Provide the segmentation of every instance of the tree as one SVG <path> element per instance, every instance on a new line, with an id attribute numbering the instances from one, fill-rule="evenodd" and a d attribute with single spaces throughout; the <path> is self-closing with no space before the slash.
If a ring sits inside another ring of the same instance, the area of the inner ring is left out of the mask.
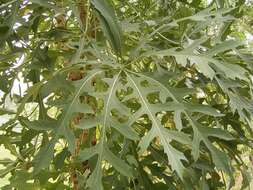
<path id="1" fill-rule="evenodd" d="M 9 183 L 2 190 L 15 189 L 89 189 L 93 190 L 112 189 L 157 189 L 161 190 L 166 189 L 229 189 L 234 186 L 236 172 L 240 172 L 243 177 L 241 189 L 248 188 L 250 176 L 244 152 L 252 151 L 252 117 L 253 113 L 252 90 L 252 57 L 245 37 L 246 31 L 250 31 L 250 15 L 252 11 L 252 4 L 243 0 L 190 1 L 148 0 L 121 1 L 117 0 L 11 0 L 1 0 L 0 11 L 0 79 L 1 101 L 0 116 L 8 117 L 8 121 L 1 125 L 0 143 L 17 158 L 0 161 L 6 167 L 0 171 L 1 178 L 9 174 Z"/>

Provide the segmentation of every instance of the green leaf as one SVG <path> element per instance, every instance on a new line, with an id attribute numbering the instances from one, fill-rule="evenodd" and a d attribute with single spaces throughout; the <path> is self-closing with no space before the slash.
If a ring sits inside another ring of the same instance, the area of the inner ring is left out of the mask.
<path id="1" fill-rule="evenodd" d="M 237 111 L 241 118 L 250 123 L 249 120 L 251 119 L 246 115 L 249 114 L 252 118 L 253 114 L 253 107 L 252 100 L 248 99 L 248 98 L 243 96 L 239 94 L 237 89 L 238 87 L 238 86 L 234 81 L 227 79 L 222 78 L 218 78 L 217 80 L 219 84 L 222 89 L 229 97 L 229 103 L 231 108 L 234 114 L 236 110 Z M 246 114 L 245 115 L 245 110 L 248 113 Z"/>
<path id="2" fill-rule="evenodd" d="M 104 1 L 98 0 L 91 0 L 91 2 L 95 8 L 98 12 L 100 16 L 100 18 L 99 16 L 102 26 L 102 28 L 112 47 L 116 53 L 116 54 L 121 55 L 122 53 L 122 34 L 121 29 L 119 25 L 113 9 L 107 0 L 102 0 Z"/>
<path id="3" fill-rule="evenodd" d="M 85 161 L 89 159 L 98 154 L 100 150 L 98 149 L 100 148 L 99 145 L 97 145 L 95 146 L 90 148 L 86 148 L 80 151 L 79 156 L 78 154 L 78 159 L 82 161 Z"/>
<path id="4" fill-rule="evenodd" d="M 201 41 L 197 40 L 190 45 L 189 47 L 182 50 L 178 50 L 175 48 L 167 49 L 169 50 L 152 51 L 144 53 L 142 56 L 155 56 L 160 57 L 171 56 L 175 57 L 177 63 L 185 67 L 189 64 L 194 65 L 195 65 L 198 70 L 212 80 L 216 74 L 216 72 L 214 68 L 216 68 L 228 77 L 232 79 L 241 79 L 247 81 L 248 81 L 246 74 L 247 71 L 242 67 L 238 65 L 234 64 L 231 64 L 217 59 L 213 57 L 214 54 L 222 52 L 231 48 L 232 44 L 234 48 L 235 47 L 235 43 L 231 44 L 231 42 L 229 43 L 225 42 L 221 44 L 218 45 L 217 50 L 216 48 L 212 50 L 211 51 L 209 55 L 209 51 L 208 51 L 204 53 L 200 53 L 198 52 L 200 48 L 201 47 L 199 43 L 204 41 L 200 40 Z M 237 43 L 238 47 L 241 43 Z"/>
<path id="5" fill-rule="evenodd" d="M 136 94 L 140 99 L 142 106 L 142 114 L 147 114 L 152 122 L 152 127 L 150 131 L 142 138 L 139 144 L 141 151 L 142 152 L 147 149 L 147 148 L 151 142 L 155 137 L 159 137 L 163 146 L 164 150 L 168 157 L 169 162 L 173 170 L 175 170 L 182 180 L 185 170 L 185 168 L 183 164 L 182 165 L 182 160 L 186 160 L 186 159 L 183 153 L 174 148 L 170 143 L 171 139 L 168 138 L 168 134 L 164 133 L 164 129 L 160 122 L 155 116 L 156 112 L 151 106 L 148 102 L 146 97 L 148 92 L 148 93 L 153 92 L 153 89 L 150 91 L 141 87 L 139 79 L 133 76 L 127 75 L 129 82 L 133 88 Z"/>
<path id="6" fill-rule="evenodd" d="M 189 112 L 189 110 L 180 108 L 187 117 L 189 121 L 193 128 L 194 134 L 194 136 L 192 146 L 192 153 L 195 160 L 197 160 L 199 156 L 199 149 L 200 143 L 202 140 L 210 151 L 212 155 L 213 160 L 218 169 L 221 169 L 228 173 L 231 177 L 232 175 L 231 166 L 229 160 L 227 156 L 224 152 L 222 152 L 215 147 L 208 138 L 210 136 L 217 137 L 226 140 L 232 140 L 234 139 L 229 133 L 217 128 L 211 128 L 203 127 L 192 118 Z M 174 101 L 178 103 L 180 102 L 174 94 L 162 83 L 153 78 L 144 75 L 140 75 L 145 77 L 149 80 L 154 82 L 167 92 L 168 96 L 170 96 Z M 155 136 L 154 132 L 150 131 L 144 138 L 143 142 L 141 142 L 142 149 L 146 148 L 148 144 L 147 142 L 150 142 Z M 163 107 L 163 109 L 160 104 L 159 106 L 161 109 L 155 110 L 157 111 L 165 109 L 166 105 L 166 103 Z M 193 109 L 193 111 L 198 111 L 198 109 Z M 167 104 L 167 106 L 169 108 L 170 104 Z M 139 90 L 140 95 L 142 90 Z M 197 108 L 202 108 L 197 106 Z M 145 101 L 145 98 L 142 99 Z M 141 89 L 140 85 L 139 88 Z M 176 110 L 175 107 L 174 110 Z"/>
<path id="7" fill-rule="evenodd" d="M 217 134 L 218 129 L 209 128 L 202 126 L 198 123 L 190 116 L 187 113 L 187 116 L 192 126 L 194 131 L 193 148 L 192 153 L 195 160 L 197 160 L 199 156 L 199 146 L 201 141 L 205 142 L 204 143 L 210 151 L 214 162 L 217 168 L 222 170 L 229 174 L 231 176 L 232 176 L 232 172 L 230 162 L 228 157 L 226 154 L 215 147 L 208 138 L 208 137 L 212 136 L 220 138 L 226 140 L 233 140 L 232 136 L 225 132 L 218 134 Z"/>
<path id="8" fill-rule="evenodd" d="M 217 116 L 215 117 L 223 116 L 223 114 L 220 114 L 218 111 L 211 107 L 206 105 L 192 104 L 184 103 L 170 102 L 166 102 L 168 103 L 160 104 L 151 105 L 152 110 L 157 111 L 155 112 L 164 111 L 175 111 L 186 110 L 190 112 L 198 112 L 202 113 L 206 115 Z"/>
<path id="9" fill-rule="evenodd" d="M 64 148 L 61 152 L 56 155 L 54 161 L 56 169 L 61 170 L 64 165 L 64 163 L 65 159 L 69 157 L 70 155 L 70 153 L 67 148 Z"/>
<path id="10" fill-rule="evenodd" d="M 112 100 L 116 98 L 117 98 L 115 94 L 117 89 L 121 72 L 117 72 L 119 73 L 113 77 L 115 78 L 110 79 L 108 78 L 102 80 L 106 81 L 106 83 L 110 84 L 106 95 L 103 96 L 104 102 L 104 108 L 102 112 L 102 116 L 99 117 L 101 125 L 100 138 L 99 144 L 96 145 L 95 152 L 93 148 L 87 149 L 81 152 L 80 158 L 85 160 L 97 154 L 98 155 L 98 159 L 94 170 L 89 178 L 88 177 L 87 186 L 91 189 L 101 190 L 103 189 L 102 180 L 102 166 L 103 160 L 107 160 L 114 168 L 122 174 L 128 176 L 128 177 L 132 176 L 132 173 L 129 166 L 125 163 L 119 158 L 114 155 L 109 149 L 107 145 L 107 137 L 106 132 L 108 127 L 110 127 L 110 114 L 113 107 L 113 103 Z M 123 131 L 130 132 L 127 128 Z M 129 134 L 124 134 L 125 136 L 129 136 Z M 123 127 L 127 127 L 129 126 L 125 126 Z M 81 157 L 84 156 L 84 158 Z"/>
<path id="11" fill-rule="evenodd" d="M 39 131 L 55 130 L 56 129 L 55 127 L 57 123 L 57 121 L 52 119 L 44 120 L 40 120 L 30 121 L 26 118 L 22 117 L 19 117 L 19 122 L 20 120 L 21 124 L 30 129 L 36 130 Z"/>
<path id="12" fill-rule="evenodd" d="M 231 51 L 232 48 L 232 50 L 234 49 L 241 45 L 245 44 L 239 41 L 232 40 L 228 40 L 216 45 L 213 47 L 211 48 L 213 49 L 208 50 L 207 55 L 209 56 L 213 56 L 219 53 L 221 53 L 227 51 Z"/>
<path id="13" fill-rule="evenodd" d="M 125 176 L 132 178 L 131 177 L 133 176 L 131 167 L 128 165 L 123 161 L 112 153 L 108 148 L 109 147 L 104 147 L 105 151 L 104 149 L 104 155 L 106 160 L 110 163 L 111 163 L 114 168 L 118 171 Z"/>
<path id="14" fill-rule="evenodd" d="M 43 146 L 42 147 L 38 153 L 35 156 L 33 160 L 34 166 L 33 174 L 36 175 L 40 172 L 41 169 L 47 168 L 53 159 L 54 155 L 54 151 L 55 145 L 58 139 L 56 138 L 54 138 L 47 144 Z"/>
<path id="15" fill-rule="evenodd" d="M 87 105 L 81 103 L 80 101 L 80 97 L 85 91 L 86 86 L 91 80 L 93 78 L 101 72 L 100 70 L 95 70 L 91 72 L 85 77 L 85 78 L 77 82 L 76 83 L 76 89 L 74 93 L 68 102 L 68 103 L 63 106 L 64 110 L 59 120 L 56 132 L 58 136 L 62 135 L 65 137 L 69 144 L 69 151 L 73 153 L 75 149 L 75 138 L 73 133 L 70 129 L 69 127 L 72 117 L 73 119 L 73 114 L 82 113 L 92 113 L 93 110 Z"/>
<path id="16" fill-rule="evenodd" d="M 138 134 L 135 131 L 131 130 L 132 129 L 128 127 L 130 126 L 125 123 L 121 123 L 116 121 L 112 119 L 111 122 L 111 127 L 115 129 L 124 136 L 129 139 L 134 140 L 138 140 L 139 138 Z"/>
<path id="17" fill-rule="evenodd" d="M 78 122 L 80 123 L 76 125 L 77 128 L 84 129 L 88 129 L 92 128 L 97 127 L 97 126 L 99 123 L 100 122 L 99 117 L 95 117 L 97 118 L 82 118 L 80 122 Z"/>

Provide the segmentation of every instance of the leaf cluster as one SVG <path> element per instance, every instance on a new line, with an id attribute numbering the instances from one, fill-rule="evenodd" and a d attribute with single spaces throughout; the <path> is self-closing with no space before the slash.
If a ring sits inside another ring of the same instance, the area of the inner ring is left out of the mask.
<path id="1" fill-rule="evenodd" d="M 0 91 L 1 98 L 0 117 L 8 120 L 0 126 L 0 142 L 16 159 L 0 159 L 5 168 L 0 170 L 0 177 L 8 177 L 9 183 L 3 186 L 2 190 L 17 189 L 88 189 L 92 190 L 115 189 L 137 190 L 166 189 L 206 189 L 229 189 L 233 187 L 238 173 L 244 177 L 240 189 L 249 187 L 250 178 L 247 154 L 252 151 L 253 124 L 252 79 L 252 63 L 253 57 L 249 50 L 250 46 L 245 42 L 245 33 L 239 31 L 240 23 L 248 24 L 249 20 L 244 1 L 221 0 L 209 2 L 198 0 L 189 1 L 147 0 L 128 1 L 108 0 L 66 0 L 48 1 L 36 0 L 22 1 L 18 0 L 8 1 L 2 0 L 0 6 Z"/>

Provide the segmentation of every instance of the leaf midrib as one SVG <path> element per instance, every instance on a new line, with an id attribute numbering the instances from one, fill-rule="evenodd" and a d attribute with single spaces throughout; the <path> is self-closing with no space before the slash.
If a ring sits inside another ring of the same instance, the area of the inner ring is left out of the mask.
<path id="1" fill-rule="evenodd" d="M 158 122 L 157 124 L 156 118 L 154 118 L 153 114 L 150 110 L 144 98 L 143 97 L 141 92 L 140 92 L 138 87 L 134 81 L 131 77 L 131 76 L 126 73 L 129 78 L 133 84 L 137 91 L 139 95 L 147 110 L 149 112 L 149 116 L 150 116 L 152 121 L 155 125 L 156 128 L 158 132 L 159 137 L 162 138 L 162 142 L 165 142 L 166 144 L 167 149 L 165 150 L 169 151 L 170 155 L 172 155 L 172 151 L 171 153 L 169 144 L 163 134 L 160 128 Z M 175 170 L 178 172 L 180 171 Z M 172 161 L 171 159 L 170 161 Z M 180 176 L 180 173 L 179 174 Z"/>
<path id="2" fill-rule="evenodd" d="M 112 85 L 106 102 L 105 111 L 103 122 L 101 138 L 100 144 L 100 148 L 99 149 L 101 152 L 98 153 L 98 160 L 97 162 L 98 166 L 95 166 L 99 169 L 101 169 L 102 160 L 103 160 L 104 145 L 106 129 L 106 124 L 109 110 L 109 106 L 112 95 L 114 91 L 114 88 L 117 82 L 121 72 L 121 70 L 117 75 L 115 79 L 114 80 Z M 100 170 L 96 170 L 96 178 L 98 175 L 98 171 Z"/>
<path id="3" fill-rule="evenodd" d="M 166 91 L 167 91 L 167 92 L 169 95 L 175 102 L 180 103 L 177 99 L 170 91 L 168 88 L 158 81 L 152 78 L 145 75 L 139 73 L 135 73 L 136 74 L 143 77 L 148 78 L 150 80 L 151 80 L 156 83 Z M 193 121 L 192 117 L 190 115 L 187 111 L 183 110 L 182 111 L 186 116 L 190 122 L 193 127 L 197 130 L 199 135 L 200 135 L 201 140 L 203 141 L 210 146 L 210 141 L 204 138 L 206 138 L 206 137 L 202 135 L 202 134 L 199 130 L 198 128 Z M 130 71 L 128 71 L 133 73 L 135 72 Z"/>
<path id="4" fill-rule="evenodd" d="M 58 130 L 62 130 L 63 127 L 64 131 L 65 133 L 65 128 L 64 126 L 66 125 L 64 125 L 66 122 L 67 117 L 69 114 L 71 110 L 71 109 L 79 96 L 80 95 L 82 90 L 89 80 L 99 73 L 103 72 L 102 71 L 98 71 L 94 73 L 90 76 L 84 81 L 79 89 L 75 95 L 71 103 L 68 107 L 66 113 L 65 112 L 64 117 L 62 121 L 63 122 L 61 122 L 59 127 Z"/>

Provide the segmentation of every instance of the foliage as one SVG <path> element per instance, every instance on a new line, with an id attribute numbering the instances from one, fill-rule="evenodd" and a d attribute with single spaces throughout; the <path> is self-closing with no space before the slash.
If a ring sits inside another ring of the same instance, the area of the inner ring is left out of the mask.
<path id="1" fill-rule="evenodd" d="M 89 189 L 93 190 L 112 189 L 161 189 L 229 189 L 235 185 L 235 172 L 241 172 L 244 179 L 241 189 L 248 188 L 250 176 L 243 152 L 252 149 L 253 126 L 252 119 L 253 114 L 252 87 L 253 57 L 249 50 L 251 46 L 246 43 L 246 32 L 251 33 L 249 25 L 253 11 L 251 4 L 242 0 L 193 1 L 144 0 L 120 1 L 116 0 L 23 0 L 0 0 L 0 63 L 1 117 L 8 116 L 9 120 L 0 127 L 0 143 L 15 156 L 15 160 L 9 159 L 0 161 L 6 167 L 0 171 L 1 178 L 10 174 L 9 183 L 2 190 L 17 189 Z"/>

